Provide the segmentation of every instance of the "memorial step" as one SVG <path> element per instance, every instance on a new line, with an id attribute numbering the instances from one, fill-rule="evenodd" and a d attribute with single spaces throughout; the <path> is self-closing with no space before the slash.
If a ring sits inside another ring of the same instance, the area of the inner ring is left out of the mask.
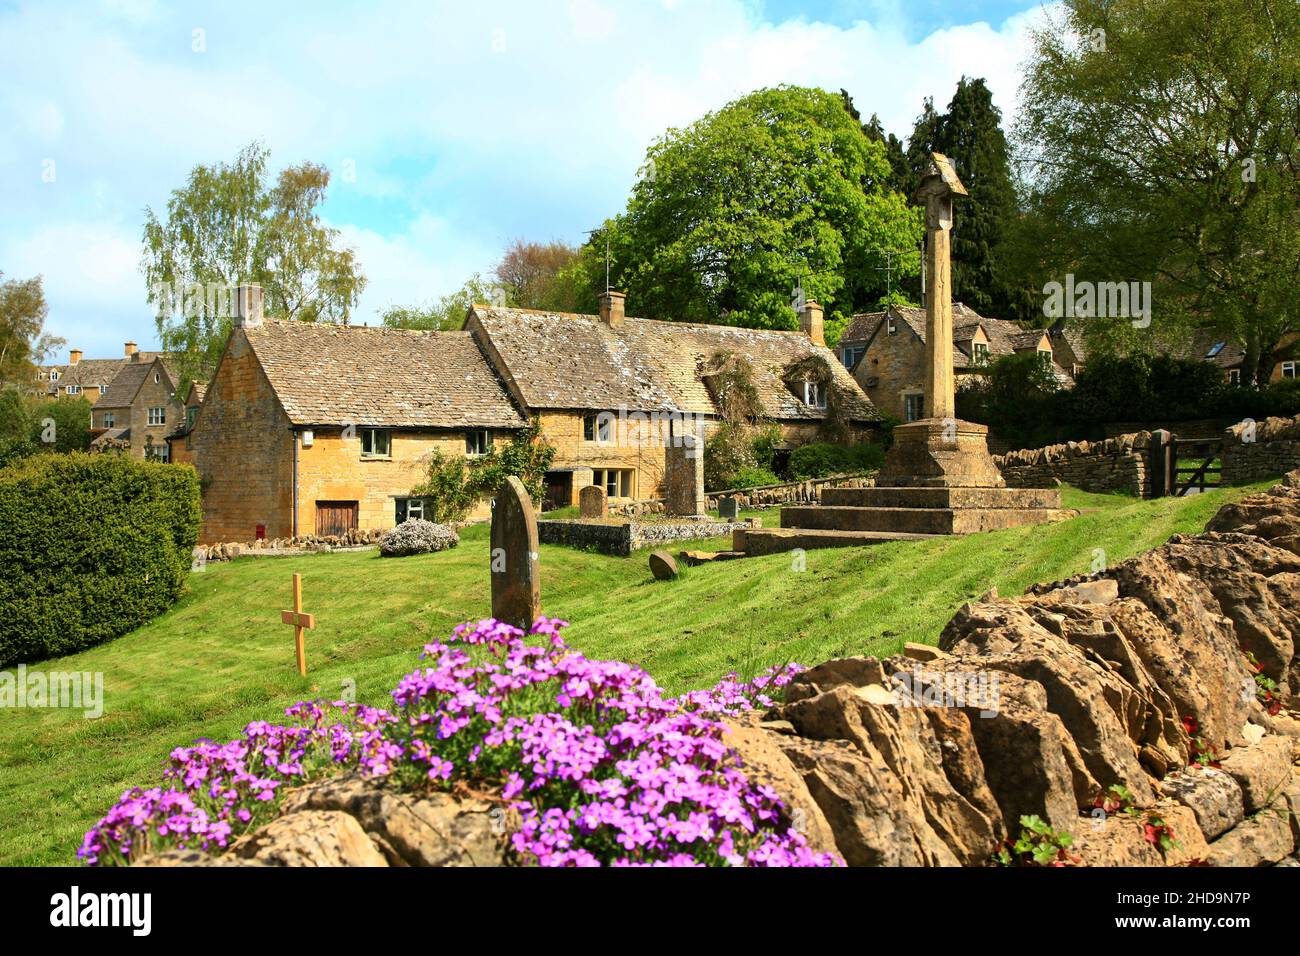
<path id="1" fill-rule="evenodd" d="M 733 532 L 733 549 L 744 550 L 749 557 L 787 552 L 797 549 L 808 550 L 825 548 L 864 547 L 891 542 L 927 540 L 941 535 L 886 532 L 848 531 L 787 528 L 769 529 L 744 529 Z"/>
<path id="2" fill-rule="evenodd" d="M 788 506 L 781 509 L 781 527 L 815 530 L 902 533 L 933 535 L 967 534 L 1049 522 L 1075 516 L 1072 510 L 1047 508 L 941 508 L 820 506 Z"/>

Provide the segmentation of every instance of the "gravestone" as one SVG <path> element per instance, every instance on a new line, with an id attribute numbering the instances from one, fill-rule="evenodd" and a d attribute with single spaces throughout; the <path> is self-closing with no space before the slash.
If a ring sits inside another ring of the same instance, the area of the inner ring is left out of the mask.
<path id="1" fill-rule="evenodd" d="M 720 518 L 724 520 L 732 520 L 737 519 L 739 507 L 737 498 L 730 496 L 719 499 L 718 509 Z"/>
<path id="2" fill-rule="evenodd" d="M 667 551 L 653 551 L 649 557 L 649 566 L 656 580 L 673 580 L 677 578 L 679 573 L 676 561 Z"/>
<path id="3" fill-rule="evenodd" d="M 594 485 L 581 488 L 579 495 L 580 515 L 584 518 L 605 518 L 608 514 L 608 499 L 606 490 L 602 487 Z"/>
<path id="4" fill-rule="evenodd" d="M 695 434 L 686 434 L 675 439 L 665 447 L 665 470 L 663 480 L 665 514 L 683 516 L 703 515 L 707 509 L 704 489 L 703 444 Z"/>
<path id="5" fill-rule="evenodd" d="M 536 518 L 532 501 L 521 481 L 512 475 L 499 489 L 494 502 L 490 535 L 490 562 L 493 617 L 527 631 L 540 614 L 540 583 L 538 561 L 539 542 Z"/>

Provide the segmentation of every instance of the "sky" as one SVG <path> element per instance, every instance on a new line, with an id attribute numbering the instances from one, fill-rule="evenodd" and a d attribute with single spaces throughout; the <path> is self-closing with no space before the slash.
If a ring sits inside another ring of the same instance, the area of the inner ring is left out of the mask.
<path id="1" fill-rule="evenodd" d="M 453 291 L 475 272 L 488 274 L 512 238 L 580 243 L 586 231 L 622 210 L 648 146 L 669 127 L 682 127 L 752 89 L 786 83 L 849 90 L 864 117 L 877 112 L 886 128 L 905 139 L 926 95 L 943 108 L 962 74 L 985 77 L 1008 124 L 1015 113 L 1020 67 L 1028 52 L 1028 29 L 1043 16 L 1039 0 L 535 0 L 463 4 L 410 0 L 304 3 L 0 0 L 0 270 L 8 280 L 42 274 L 49 311 L 46 329 L 92 357 L 117 357 L 128 339 L 155 349 L 158 337 L 139 264 L 145 208 L 159 211 L 196 164 L 229 161 L 254 139 L 269 147 L 272 171 L 308 160 L 326 165 L 333 175 L 321 216 L 356 250 L 368 283 L 353 321 L 374 323 L 390 305 L 416 305 Z"/>

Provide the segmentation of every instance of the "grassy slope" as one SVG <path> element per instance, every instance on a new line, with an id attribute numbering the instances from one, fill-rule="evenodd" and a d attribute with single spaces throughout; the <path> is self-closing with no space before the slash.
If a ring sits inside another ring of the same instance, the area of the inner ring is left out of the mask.
<path id="1" fill-rule="evenodd" d="M 84 831 L 130 784 L 152 785 L 167 751 L 201 736 L 226 740 L 252 719 L 273 718 L 294 700 L 317 695 L 337 699 L 350 679 L 363 703 L 383 704 L 395 679 L 412 668 L 421 642 L 469 618 L 488 616 L 486 527 L 468 529 L 460 548 L 448 553 L 393 560 L 371 552 L 237 561 L 190 575 L 190 592 L 166 615 L 112 643 L 42 666 L 51 670 L 104 672 L 105 716 L 95 721 L 61 710 L 0 710 L 0 865 L 69 863 Z M 778 555 L 689 568 L 676 583 L 654 583 L 643 552 L 627 560 L 544 545 L 541 558 L 544 610 L 572 622 L 570 643 L 592 657 L 618 657 L 642 665 L 672 692 L 707 685 L 731 668 L 745 673 L 790 659 L 807 664 L 849 653 L 889 654 L 907 640 L 933 642 L 957 606 L 996 585 L 1003 594 L 1088 569 L 1099 547 L 1112 563 L 1159 544 L 1175 532 L 1197 532 L 1223 502 L 1264 485 L 1152 502 L 1067 491 L 1067 504 L 1086 511 L 1073 521 L 977 536 L 806 553 L 806 570 L 795 570 L 790 555 Z M 293 665 L 292 631 L 279 622 L 294 570 L 303 573 L 305 609 L 317 615 L 318 627 L 308 635 L 309 678 L 299 678 Z M 716 538 L 703 547 L 725 549 L 729 542 Z M 776 511 L 763 515 L 771 527 Z"/>

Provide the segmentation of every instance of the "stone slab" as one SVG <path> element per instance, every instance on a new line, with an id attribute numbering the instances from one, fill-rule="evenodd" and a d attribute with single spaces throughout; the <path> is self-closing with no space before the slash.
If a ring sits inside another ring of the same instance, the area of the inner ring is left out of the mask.
<path id="1" fill-rule="evenodd" d="M 1076 515 L 1073 510 L 1030 508 L 935 508 L 931 509 L 817 506 L 786 506 L 781 509 L 781 528 L 845 531 L 883 532 L 940 535 L 967 534 L 1063 520 Z"/>
<path id="2" fill-rule="evenodd" d="M 940 487 L 935 488 L 867 487 L 863 488 L 826 488 L 821 491 L 820 505 L 827 506 L 939 509 L 990 508 L 1034 509 L 1038 508 L 1057 509 L 1061 507 L 1060 489 Z"/>
<path id="3" fill-rule="evenodd" d="M 788 552 L 797 549 L 809 550 L 813 549 L 843 547 L 862 547 L 897 541 L 926 540 L 937 535 L 802 529 L 796 528 L 780 528 L 776 529 L 755 529 L 739 530 L 733 533 L 733 549 L 746 552 L 750 556 Z"/>

